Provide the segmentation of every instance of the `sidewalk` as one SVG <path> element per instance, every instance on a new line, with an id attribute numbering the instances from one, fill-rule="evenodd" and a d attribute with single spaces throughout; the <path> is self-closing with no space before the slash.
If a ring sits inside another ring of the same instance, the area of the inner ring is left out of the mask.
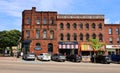
<path id="1" fill-rule="evenodd" d="M 0 61 L 21 61 L 22 59 L 21 58 L 11 57 L 0 57 Z"/>

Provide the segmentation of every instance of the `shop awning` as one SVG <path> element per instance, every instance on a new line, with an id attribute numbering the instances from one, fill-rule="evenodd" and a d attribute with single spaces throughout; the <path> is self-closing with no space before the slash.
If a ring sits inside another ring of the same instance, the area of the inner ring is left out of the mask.
<path id="1" fill-rule="evenodd" d="M 93 50 L 91 46 L 89 45 L 81 45 L 81 51 L 92 51 Z"/>
<path id="2" fill-rule="evenodd" d="M 93 51 L 93 47 L 92 49 L 91 45 L 81 45 L 81 51 Z M 101 47 L 97 50 L 94 51 L 105 51 L 105 49 L 103 45 L 102 47 Z"/>

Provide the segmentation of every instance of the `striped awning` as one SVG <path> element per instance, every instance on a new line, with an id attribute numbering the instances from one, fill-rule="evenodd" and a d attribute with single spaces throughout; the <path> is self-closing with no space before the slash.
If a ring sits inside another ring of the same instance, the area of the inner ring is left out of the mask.
<path id="1" fill-rule="evenodd" d="M 93 47 L 92 49 L 91 45 L 81 45 L 81 51 L 93 51 Z M 97 50 L 94 51 L 105 51 L 105 49 L 103 45 L 102 47 L 101 47 Z"/>
<path id="2" fill-rule="evenodd" d="M 89 45 L 81 45 L 81 51 L 92 51 L 93 50 L 91 46 Z"/>

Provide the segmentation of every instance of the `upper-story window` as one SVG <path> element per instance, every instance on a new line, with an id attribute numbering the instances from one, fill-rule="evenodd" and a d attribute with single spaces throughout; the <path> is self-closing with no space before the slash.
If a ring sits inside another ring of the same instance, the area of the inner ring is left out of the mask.
<path id="1" fill-rule="evenodd" d="M 36 38 L 39 39 L 40 37 L 40 30 L 36 30 Z"/>
<path id="2" fill-rule="evenodd" d="M 98 26 L 99 29 L 102 29 L 102 23 L 99 23 Z"/>
<path id="3" fill-rule="evenodd" d="M 80 33 L 80 41 L 83 41 L 83 35 L 84 34 Z"/>
<path id="4" fill-rule="evenodd" d="M 73 35 L 74 41 L 77 41 L 77 34 L 75 32 Z"/>
<path id="5" fill-rule="evenodd" d="M 120 38 L 117 38 L 117 42 L 119 45 L 120 41 Z"/>
<path id="6" fill-rule="evenodd" d="M 70 29 L 70 25 L 71 24 L 67 23 L 67 29 Z"/>
<path id="7" fill-rule="evenodd" d="M 93 29 L 95 29 L 95 23 L 93 23 L 92 26 Z"/>
<path id="8" fill-rule="evenodd" d="M 40 18 L 37 18 L 36 20 L 36 24 L 40 24 Z"/>
<path id="9" fill-rule="evenodd" d="M 63 23 L 60 23 L 60 29 L 63 29 L 64 27 Z"/>
<path id="10" fill-rule="evenodd" d="M 73 26 L 74 29 L 78 28 L 77 27 L 76 23 L 74 23 Z"/>
<path id="11" fill-rule="evenodd" d="M 64 36 L 62 32 L 60 35 L 60 40 L 64 40 Z"/>
<path id="12" fill-rule="evenodd" d="M 99 41 L 103 41 L 103 36 L 100 32 L 99 37 Z"/>
<path id="13" fill-rule="evenodd" d="M 116 28 L 116 34 L 119 34 L 119 28 Z"/>
<path id="14" fill-rule="evenodd" d="M 54 24 L 54 19 L 52 17 L 50 20 L 50 24 Z"/>
<path id="15" fill-rule="evenodd" d="M 47 37 L 47 31 L 45 29 L 43 32 L 43 39 L 46 39 Z"/>
<path id="16" fill-rule="evenodd" d="M 80 29 L 83 29 L 83 25 L 84 24 L 80 23 Z"/>
<path id="17" fill-rule="evenodd" d="M 47 24 L 47 20 L 48 19 L 44 18 L 44 24 Z"/>
<path id="18" fill-rule="evenodd" d="M 111 33 L 112 35 L 112 28 L 110 28 L 108 30 L 110 35 Z"/>
<path id="19" fill-rule="evenodd" d="M 54 39 L 54 31 L 50 31 L 50 39 Z"/>
<path id="20" fill-rule="evenodd" d="M 70 34 L 68 32 L 67 36 L 67 40 L 70 41 Z"/>
<path id="21" fill-rule="evenodd" d="M 110 44 L 113 44 L 113 40 L 111 36 L 109 39 Z"/>
<path id="22" fill-rule="evenodd" d="M 86 29 L 89 29 L 89 24 L 87 22 L 85 26 L 86 26 Z"/>
<path id="23" fill-rule="evenodd" d="M 89 34 L 87 32 L 86 37 L 87 42 L 89 39 Z"/>
<path id="24" fill-rule="evenodd" d="M 94 39 L 96 39 L 96 34 L 93 34 L 92 37 Z"/>
<path id="25" fill-rule="evenodd" d="M 27 18 L 27 22 L 25 23 L 30 24 L 30 18 Z"/>
<path id="26" fill-rule="evenodd" d="M 30 38 L 30 30 L 26 30 L 26 38 Z"/>

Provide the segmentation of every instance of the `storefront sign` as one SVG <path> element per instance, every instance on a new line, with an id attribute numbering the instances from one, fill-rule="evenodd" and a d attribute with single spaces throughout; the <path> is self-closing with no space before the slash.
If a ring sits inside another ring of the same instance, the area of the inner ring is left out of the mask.
<path id="1" fill-rule="evenodd" d="M 79 43 L 77 42 L 58 42 L 58 44 L 73 44 L 74 45 Z"/>
<path id="2" fill-rule="evenodd" d="M 58 42 L 59 46 L 59 49 L 78 49 L 78 42 Z"/>
<path id="3" fill-rule="evenodd" d="M 111 48 L 117 49 L 115 48 L 120 49 L 120 45 L 106 45 L 106 48 L 110 49 Z"/>

